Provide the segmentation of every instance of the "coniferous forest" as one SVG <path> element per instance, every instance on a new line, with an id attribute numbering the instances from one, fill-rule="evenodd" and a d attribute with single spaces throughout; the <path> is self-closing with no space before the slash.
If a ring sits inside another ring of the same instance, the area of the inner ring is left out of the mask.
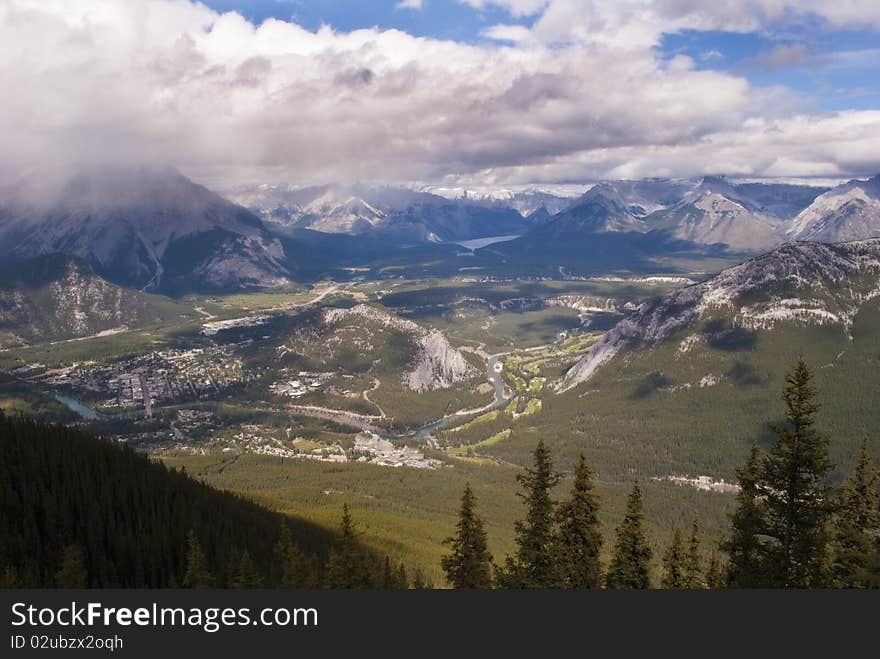
<path id="1" fill-rule="evenodd" d="M 341 534 L 307 522 L 279 514 L 237 496 L 214 489 L 126 447 L 75 429 L 0 414 L 0 583 L 3 587 L 242 588 L 275 587 L 307 588 L 334 587 L 399 588 L 408 584 L 403 566 L 364 549 L 357 540 L 353 523 L 346 511 Z"/>
<path id="2" fill-rule="evenodd" d="M 364 548 L 348 506 L 344 506 L 338 532 L 273 511 L 236 495 L 216 490 L 125 446 L 77 429 L 0 414 L 0 583 L 3 587 L 244 588 L 264 587 L 397 589 L 434 587 L 420 571 Z M 831 439 L 816 429 L 820 415 L 811 370 L 801 361 L 787 377 L 783 395 L 787 413 L 784 422 L 768 426 L 776 439 L 766 450 L 756 446 L 738 472 L 739 491 L 726 538 L 717 546 L 704 546 L 697 518 L 685 529 L 671 529 L 671 542 L 660 558 L 661 572 L 654 575 L 654 557 L 644 528 L 642 487 L 634 483 L 606 561 L 598 513 L 601 505 L 587 458 L 582 454 L 566 496 L 559 502 L 553 492 L 562 476 L 554 470 L 550 448 L 540 440 L 533 453 L 533 464 L 517 477 L 526 514 L 515 526 L 515 551 L 497 563 L 488 548 L 487 533 L 478 511 L 478 497 L 468 483 L 463 494 L 458 521 L 441 564 L 449 585 L 455 588 L 564 589 L 841 588 L 880 588 L 880 475 L 864 443 L 854 471 L 844 483 L 829 484 Z"/>
<path id="3" fill-rule="evenodd" d="M 811 369 L 801 360 L 787 377 L 783 397 L 787 411 L 784 423 L 768 425 L 776 440 L 766 451 L 754 446 L 746 464 L 738 470 L 739 490 L 727 537 L 718 547 L 701 547 L 699 520 L 694 519 L 689 530 L 672 529 L 672 541 L 662 556 L 662 574 L 651 574 L 652 552 L 644 530 L 642 490 L 636 481 L 628 498 L 624 519 L 616 529 L 610 560 L 603 566 L 600 557 L 602 537 L 596 512 L 600 504 L 593 491 L 592 473 L 582 454 L 568 498 L 558 503 L 550 493 L 562 475 L 554 472 L 549 448 L 540 440 L 533 453 L 534 465 L 518 477 L 526 517 L 516 525 L 516 551 L 498 566 L 486 548 L 486 535 L 470 485 L 466 488 L 455 534 L 446 541 L 454 550 L 441 561 L 449 581 L 457 588 L 607 588 L 611 589 L 794 588 L 880 588 L 880 475 L 864 443 L 854 472 L 846 482 L 833 486 L 827 481 L 833 466 L 829 457 L 830 438 L 815 428 L 819 412 Z"/>

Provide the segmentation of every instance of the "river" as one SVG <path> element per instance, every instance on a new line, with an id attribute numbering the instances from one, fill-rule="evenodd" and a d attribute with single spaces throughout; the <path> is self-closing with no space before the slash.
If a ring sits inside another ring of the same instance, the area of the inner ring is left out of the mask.
<path id="1" fill-rule="evenodd" d="M 54 396 L 56 400 L 65 405 L 66 407 L 80 416 L 88 420 L 97 420 L 101 418 L 99 414 L 71 397 L 56 393 Z"/>

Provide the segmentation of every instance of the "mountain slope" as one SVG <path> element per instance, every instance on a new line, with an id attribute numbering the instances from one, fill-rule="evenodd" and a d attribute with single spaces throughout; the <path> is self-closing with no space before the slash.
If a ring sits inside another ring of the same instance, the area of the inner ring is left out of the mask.
<path id="1" fill-rule="evenodd" d="M 62 178 L 30 176 L 0 194 L 0 237 L 6 256 L 21 258 L 56 252 L 83 257 L 101 276 L 124 285 L 147 290 L 177 291 L 194 288 L 223 289 L 282 284 L 286 275 L 285 258 L 281 244 L 270 237 L 257 217 L 170 169 L 126 168 L 97 169 Z"/>
<path id="2" fill-rule="evenodd" d="M 528 224 L 516 210 L 496 204 L 486 204 L 465 199 L 450 200 L 433 194 L 400 188 L 332 185 L 302 188 L 280 185 L 261 185 L 237 189 L 229 193 L 229 198 L 250 208 L 268 224 L 283 232 L 293 229 L 309 229 L 322 232 L 359 235 L 375 234 L 399 241 L 411 242 L 467 240 L 498 235 L 508 235 L 524 232 Z"/>
<path id="3" fill-rule="evenodd" d="M 361 348 L 371 357 L 395 352 L 399 353 L 397 366 L 401 368 L 401 382 L 412 391 L 421 392 L 437 389 L 446 389 L 477 376 L 477 372 L 465 359 L 461 352 L 454 348 L 440 331 L 427 329 L 412 321 L 398 317 L 383 308 L 361 304 L 349 309 L 335 308 L 326 310 L 322 315 L 322 343 L 331 351 Z M 383 368 L 394 367 L 394 360 L 386 356 Z"/>
<path id="4" fill-rule="evenodd" d="M 829 245 L 814 243 L 793 243 L 724 271 L 710 280 L 683 288 L 642 306 L 635 316 L 624 320 L 603 336 L 579 362 L 569 370 L 558 385 L 559 391 L 566 391 L 590 380 L 597 370 L 621 352 L 648 348 L 673 339 L 679 342 L 679 352 L 684 353 L 701 343 L 720 345 L 753 340 L 755 332 L 775 329 L 778 325 L 825 326 L 836 328 L 842 337 L 849 336 L 854 319 L 865 303 L 880 296 L 880 240 Z"/>
<path id="5" fill-rule="evenodd" d="M 809 240 L 823 242 L 835 242 L 867 239 L 880 236 L 880 174 L 868 180 L 854 180 L 834 188 L 817 197 L 810 206 L 806 208 L 795 217 L 789 230 L 790 237 L 800 240 Z"/>
<path id="6" fill-rule="evenodd" d="M 187 565 L 188 534 L 194 533 L 205 555 L 206 567 L 217 587 L 231 587 L 246 550 L 254 563 L 253 568 L 266 586 L 277 586 L 282 577 L 274 547 L 284 527 L 301 554 L 299 582 L 287 586 L 316 587 L 321 584 L 322 566 L 337 540 L 334 533 L 302 519 L 281 515 L 229 493 L 216 490 L 113 441 L 104 441 L 83 431 L 0 415 L 0 569 L 20 587 L 71 587 L 58 572 L 65 554 L 72 549 L 82 556 L 82 578 L 88 587 L 163 588 L 183 586 Z"/>
<path id="7" fill-rule="evenodd" d="M 673 238 L 703 245 L 722 245 L 731 250 L 756 252 L 775 246 L 781 242 L 780 233 L 771 219 L 750 211 L 741 204 L 715 192 L 707 192 L 699 196 L 681 202 L 672 208 L 654 213 L 646 220 L 653 229 L 668 231 Z"/>
<path id="8" fill-rule="evenodd" d="M 86 262 L 75 257 L 55 254 L 30 259 L 0 272 L 0 349 L 39 342 L 65 340 L 90 336 L 97 333 L 129 328 L 175 319 L 191 310 L 169 300 L 113 285 L 95 274 Z"/>
<path id="9" fill-rule="evenodd" d="M 608 184 L 598 184 L 573 203 L 569 208 L 545 221 L 541 227 L 534 232 L 546 237 L 552 237 L 563 239 L 590 233 L 609 232 L 644 232 L 647 228 L 643 221 L 632 213 L 626 202 L 613 186 Z"/>

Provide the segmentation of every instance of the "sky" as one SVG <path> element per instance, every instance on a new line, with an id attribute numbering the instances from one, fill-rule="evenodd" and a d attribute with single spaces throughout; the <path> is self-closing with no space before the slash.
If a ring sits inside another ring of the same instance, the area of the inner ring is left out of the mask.
<path id="1" fill-rule="evenodd" d="M 679 177 L 720 174 L 753 180 L 838 180 L 880 173 L 880 3 L 875 0 L 729 0 L 720 4 L 694 0 L 176 0 L 3 0 L 0 4 L 0 82 L 5 100 L 0 106 L 0 174 L 49 165 L 78 167 L 94 163 L 158 163 L 174 165 L 198 180 L 224 187 L 261 182 L 315 183 L 352 182 L 494 187 L 583 183 L 612 178 Z"/>

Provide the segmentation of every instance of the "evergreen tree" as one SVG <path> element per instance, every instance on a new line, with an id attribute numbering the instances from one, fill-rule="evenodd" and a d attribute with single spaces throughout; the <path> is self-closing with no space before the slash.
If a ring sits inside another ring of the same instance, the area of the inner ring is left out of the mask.
<path id="1" fill-rule="evenodd" d="M 88 587 L 88 579 L 87 570 L 83 556 L 82 550 L 78 545 L 72 544 L 65 547 L 62 558 L 61 564 L 56 575 L 56 585 L 60 588 L 78 588 L 80 589 Z"/>
<path id="2" fill-rule="evenodd" d="M 315 561 L 311 559 L 294 544 L 291 532 L 286 524 L 281 526 L 281 530 L 274 551 L 275 562 L 280 573 L 278 580 L 279 586 L 283 588 L 317 588 L 319 568 Z"/>
<path id="3" fill-rule="evenodd" d="M 264 581 L 257 568 L 249 552 L 244 550 L 241 555 L 233 575 L 230 586 L 235 589 L 253 589 L 260 588 L 264 585 Z"/>
<path id="4" fill-rule="evenodd" d="M 247 550 L 261 574 L 273 585 L 280 585 L 285 567 L 272 551 L 285 527 L 296 539 L 298 572 L 297 587 L 319 587 L 325 557 L 337 540 L 335 533 L 302 519 L 273 512 L 242 497 L 210 487 L 120 443 L 101 439 L 81 429 L 54 425 L 21 417 L 10 418 L 0 412 L 0 573 L 8 567 L 20 586 L 39 588 L 55 587 L 66 547 L 74 543 L 86 558 L 87 584 L 95 588 L 163 588 L 181 586 L 189 564 L 216 572 L 194 580 L 205 585 L 228 585 L 235 574 L 242 551 Z M 190 561 L 190 534 L 199 541 L 198 560 Z"/>
<path id="5" fill-rule="evenodd" d="M 871 574 L 880 541 L 880 494 L 878 488 L 880 473 L 874 466 L 865 440 L 862 446 L 854 474 L 842 487 L 840 504 L 835 518 L 832 573 L 835 586 L 847 588 L 863 588 L 871 586 L 875 578 Z"/>
<path id="6" fill-rule="evenodd" d="M 727 585 L 727 577 L 723 566 L 714 550 L 710 557 L 706 573 L 706 587 L 710 589 L 724 589 Z"/>
<path id="7" fill-rule="evenodd" d="M 756 588 L 764 585 L 765 575 L 764 565 L 765 561 L 762 538 L 765 522 L 765 504 L 760 496 L 758 488 L 761 466 L 761 454 L 757 446 L 753 446 L 746 465 L 737 470 L 740 489 L 737 495 L 737 506 L 731 517 L 732 532 L 729 538 L 723 543 L 722 547 L 729 557 L 728 574 L 728 585 L 737 588 Z"/>
<path id="8" fill-rule="evenodd" d="M 208 568 L 207 560 L 196 535 L 194 530 L 190 530 L 187 539 L 187 543 L 188 547 L 187 552 L 186 571 L 183 580 L 183 586 L 187 588 L 199 589 L 210 588 L 214 585 L 214 580 Z"/>
<path id="9" fill-rule="evenodd" d="M 705 588 L 706 584 L 702 566 L 702 559 L 700 553 L 699 526 L 699 522 L 695 519 L 692 524 L 692 530 L 689 542 L 685 563 L 684 575 L 685 577 L 685 588 L 692 589 L 698 589 Z"/>
<path id="10" fill-rule="evenodd" d="M 412 589 L 419 590 L 426 589 L 427 586 L 425 578 L 421 568 L 416 567 L 413 573 L 412 584 Z"/>
<path id="11" fill-rule="evenodd" d="M 688 587 L 686 573 L 686 568 L 687 558 L 683 544 L 682 536 L 679 528 L 675 528 L 672 543 L 663 556 L 663 564 L 664 574 L 662 579 L 661 586 L 666 589 L 683 589 Z"/>
<path id="12" fill-rule="evenodd" d="M 519 495 L 527 507 L 526 519 L 516 522 L 515 528 L 517 549 L 513 557 L 507 557 L 504 570 L 500 573 L 502 586 L 509 588 L 551 588 L 559 586 L 559 572 L 554 553 L 554 539 L 555 503 L 551 497 L 551 490 L 559 481 L 559 475 L 553 471 L 550 451 L 541 439 L 533 452 L 534 467 L 526 469 L 516 477 L 523 490 Z"/>
<path id="13" fill-rule="evenodd" d="M 770 429 L 777 437 L 777 441 L 765 458 L 758 490 L 766 503 L 766 533 L 771 540 L 768 544 L 768 586 L 806 588 L 827 586 L 828 532 L 831 513 L 831 491 L 825 482 L 832 467 L 828 453 L 828 438 L 815 431 L 815 416 L 820 407 L 815 401 L 816 392 L 812 383 L 813 375 L 804 361 L 800 360 L 794 371 L 787 376 L 783 396 L 786 406 L 786 424 L 770 424 Z"/>
<path id="14" fill-rule="evenodd" d="M 392 571 L 390 556 L 385 555 L 383 570 L 381 580 L 381 588 L 385 590 L 390 590 L 395 589 L 395 576 Z"/>
<path id="15" fill-rule="evenodd" d="M 368 560 L 357 541 L 355 529 L 347 503 L 343 507 L 341 526 L 341 538 L 338 548 L 331 555 L 328 563 L 327 584 L 328 588 L 349 589 L 369 588 L 373 587 L 373 581 Z"/>
<path id="16" fill-rule="evenodd" d="M 650 575 L 649 568 L 652 557 L 652 552 L 644 534 L 641 490 L 637 481 L 628 499 L 624 520 L 617 529 L 613 551 L 606 579 L 606 587 L 617 589 L 650 589 Z"/>
<path id="17" fill-rule="evenodd" d="M 582 453 L 574 474 L 574 481 L 569 499 L 560 504 L 557 512 L 558 528 L 556 543 L 556 552 L 560 574 L 560 585 L 565 588 L 584 589 L 601 587 L 601 571 L 600 556 L 602 540 L 597 514 L 598 510 L 598 500 L 594 490 L 591 471 Z"/>
<path id="18" fill-rule="evenodd" d="M 454 588 L 469 589 L 491 588 L 492 584 L 491 564 L 492 558 L 487 545 L 487 537 L 482 520 L 476 513 L 476 500 L 468 482 L 463 493 L 455 535 L 445 539 L 444 544 L 451 546 L 451 552 L 441 558 L 441 565 L 449 582 Z"/>
<path id="19" fill-rule="evenodd" d="M 409 587 L 409 583 L 405 567 L 403 563 L 399 563 L 394 582 L 394 588 L 398 590 L 407 590 Z"/>

